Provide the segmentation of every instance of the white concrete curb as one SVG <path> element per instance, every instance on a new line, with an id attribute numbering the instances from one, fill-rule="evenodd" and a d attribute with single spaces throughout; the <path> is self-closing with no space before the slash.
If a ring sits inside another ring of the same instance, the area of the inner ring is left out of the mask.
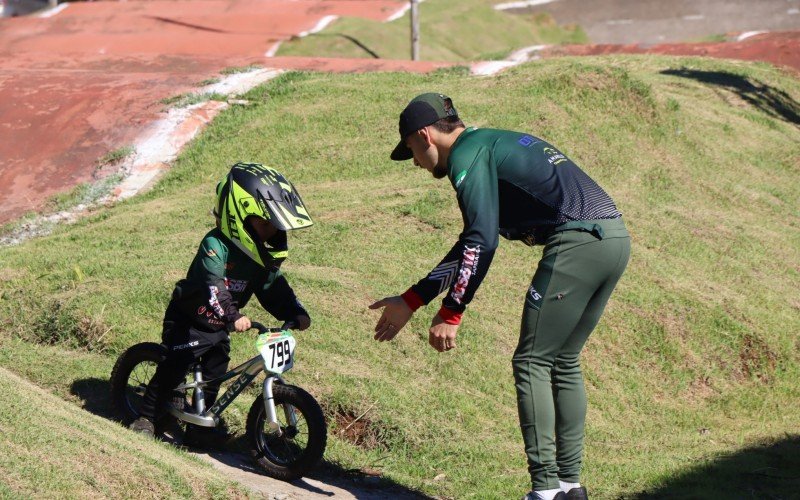
<path id="1" fill-rule="evenodd" d="M 109 200 L 121 200 L 131 197 L 147 187 L 167 169 L 186 144 L 196 137 L 214 117 L 230 106 L 227 102 L 205 101 L 188 107 L 169 110 L 167 117 L 154 123 L 140 135 L 134 145 L 135 153 L 123 167 L 125 177 L 115 190 Z M 214 93 L 232 96 L 243 94 L 258 85 L 272 79 L 281 74 L 283 70 L 267 69 L 258 69 L 250 71 L 228 75 L 219 82 L 205 86 L 198 91 L 200 95 Z"/>
<path id="2" fill-rule="evenodd" d="M 523 1 L 519 1 L 496 4 L 492 7 L 496 10 L 501 10 L 518 9 L 550 3 L 557 0 L 525 0 Z"/>
<path id="3" fill-rule="evenodd" d="M 742 33 L 736 38 L 736 41 L 739 42 L 751 37 L 762 34 L 768 33 L 768 31 L 760 30 L 756 31 L 750 31 Z"/>
<path id="4" fill-rule="evenodd" d="M 388 23 L 396 20 L 401 18 L 406 12 L 410 10 L 410 2 L 407 2 L 403 7 L 398 10 L 393 14 L 383 21 L 384 23 Z M 425 1 L 423 0 L 419 0 L 419 4 Z"/>
<path id="5" fill-rule="evenodd" d="M 494 75 L 505 69 L 527 62 L 540 59 L 539 52 L 551 45 L 536 45 L 517 50 L 509 55 L 508 59 L 497 61 L 484 61 L 473 63 L 470 67 L 471 74 L 478 76 L 489 76 Z"/>
<path id="6" fill-rule="evenodd" d="M 302 38 L 319 32 L 326 28 L 330 24 L 339 18 L 339 16 L 333 15 L 328 15 L 321 18 L 309 31 L 303 31 L 295 36 Z M 283 41 L 278 41 L 265 52 L 265 57 L 274 57 L 281 45 Z"/>
<path id="7" fill-rule="evenodd" d="M 68 2 L 64 2 L 50 9 L 48 9 L 37 15 L 36 17 L 41 18 L 49 18 L 54 16 L 58 14 L 64 10 L 70 5 Z"/>
<path id="8" fill-rule="evenodd" d="M 15 245 L 33 237 L 47 235 L 57 224 L 74 222 L 90 208 L 108 203 L 130 198 L 150 186 L 167 169 L 187 143 L 196 137 L 214 117 L 231 105 L 227 102 L 205 101 L 187 107 L 170 109 L 166 117 L 151 124 L 133 143 L 134 152 L 125 159 L 120 168 L 123 178 L 110 195 L 89 204 L 82 203 L 68 210 L 44 216 L 39 216 L 22 224 L 19 228 L 7 236 L 0 238 L 0 246 Z M 284 70 L 260 68 L 250 71 L 228 75 L 219 82 L 202 87 L 195 94 L 203 95 L 214 93 L 221 94 L 231 97 L 245 93 L 256 86 L 280 75 Z"/>

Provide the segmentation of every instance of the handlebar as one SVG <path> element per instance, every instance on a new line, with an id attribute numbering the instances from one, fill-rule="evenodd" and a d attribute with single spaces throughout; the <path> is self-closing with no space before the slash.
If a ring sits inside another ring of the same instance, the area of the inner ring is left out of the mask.
<path id="1" fill-rule="evenodd" d="M 275 333 L 295 328 L 296 324 L 292 321 L 288 321 L 284 323 L 281 327 L 267 327 L 261 323 L 255 321 L 251 321 L 251 329 L 257 329 L 259 333 Z"/>

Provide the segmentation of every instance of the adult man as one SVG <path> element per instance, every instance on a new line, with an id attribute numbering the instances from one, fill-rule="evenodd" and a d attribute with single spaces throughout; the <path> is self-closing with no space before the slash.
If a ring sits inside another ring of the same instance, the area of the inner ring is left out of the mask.
<path id="1" fill-rule="evenodd" d="M 457 331 L 463 313 L 489 268 L 500 236 L 532 245 L 544 244 L 543 254 L 526 295 L 519 341 L 513 360 L 519 415 L 533 487 L 526 499 L 585 499 L 588 493 L 579 484 L 586 402 L 578 355 L 598 320 L 629 259 L 630 241 L 621 216 L 611 198 L 571 160 L 547 142 L 527 134 L 502 130 L 465 128 L 448 96 L 429 92 L 413 99 L 399 116 L 400 141 L 390 156 L 397 161 L 411 159 L 438 179 L 447 176 L 455 189 L 465 226 L 458 241 L 435 269 L 400 296 L 385 298 L 371 305 L 370 309 L 385 308 L 375 328 L 375 340 L 390 341 L 408 321 L 415 310 L 447 289 L 447 294 L 429 329 L 429 344 L 440 352 L 455 348 Z"/>

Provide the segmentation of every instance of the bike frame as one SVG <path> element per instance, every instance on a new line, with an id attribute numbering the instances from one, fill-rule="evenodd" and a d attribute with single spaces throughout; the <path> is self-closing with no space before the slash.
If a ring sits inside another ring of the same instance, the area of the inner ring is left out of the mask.
<path id="1" fill-rule="evenodd" d="M 199 364 L 194 365 L 194 382 L 180 384 L 175 390 L 194 389 L 194 407 L 195 413 L 186 412 L 169 405 L 169 413 L 182 421 L 204 427 L 216 427 L 219 422 L 219 416 L 229 405 L 257 376 L 261 371 L 266 371 L 264 359 L 260 355 L 252 358 L 217 378 L 205 382 L 202 378 L 202 369 Z M 263 383 L 263 390 L 264 402 L 268 426 L 272 432 L 280 433 L 280 426 L 277 417 L 273 394 L 273 386 L 275 382 L 284 383 L 283 379 L 275 373 L 266 372 L 267 375 Z M 238 376 L 237 380 L 223 393 L 211 407 L 206 411 L 202 388 L 211 383 L 221 383 Z M 286 417 L 291 425 L 296 425 L 296 417 L 292 409 L 286 407 Z M 259 323 L 253 322 L 252 326 L 258 329 L 260 333 L 272 331 L 280 331 L 280 329 L 268 329 Z"/>

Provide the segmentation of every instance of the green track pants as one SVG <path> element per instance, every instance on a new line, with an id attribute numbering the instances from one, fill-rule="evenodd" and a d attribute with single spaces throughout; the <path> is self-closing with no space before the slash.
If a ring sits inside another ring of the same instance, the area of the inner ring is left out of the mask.
<path id="1" fill-rule="evenodd" d="M 597 323 L 613 290 L 624 271 L 630 254 L 630 238 L 621 219 L 599 220 L 568 223 L 567 230 L 557 231 L 547 239 L 543 254 L 526 297 L 521 326 L 519 343 L 513 358 L 513 365 L 520 423 L 534 491 L 559 488 L 559 479 L 566 482 L 579 482 L 582 455 L 586 409 L 586 398 L 580 364 L 580 352 Z"/>

